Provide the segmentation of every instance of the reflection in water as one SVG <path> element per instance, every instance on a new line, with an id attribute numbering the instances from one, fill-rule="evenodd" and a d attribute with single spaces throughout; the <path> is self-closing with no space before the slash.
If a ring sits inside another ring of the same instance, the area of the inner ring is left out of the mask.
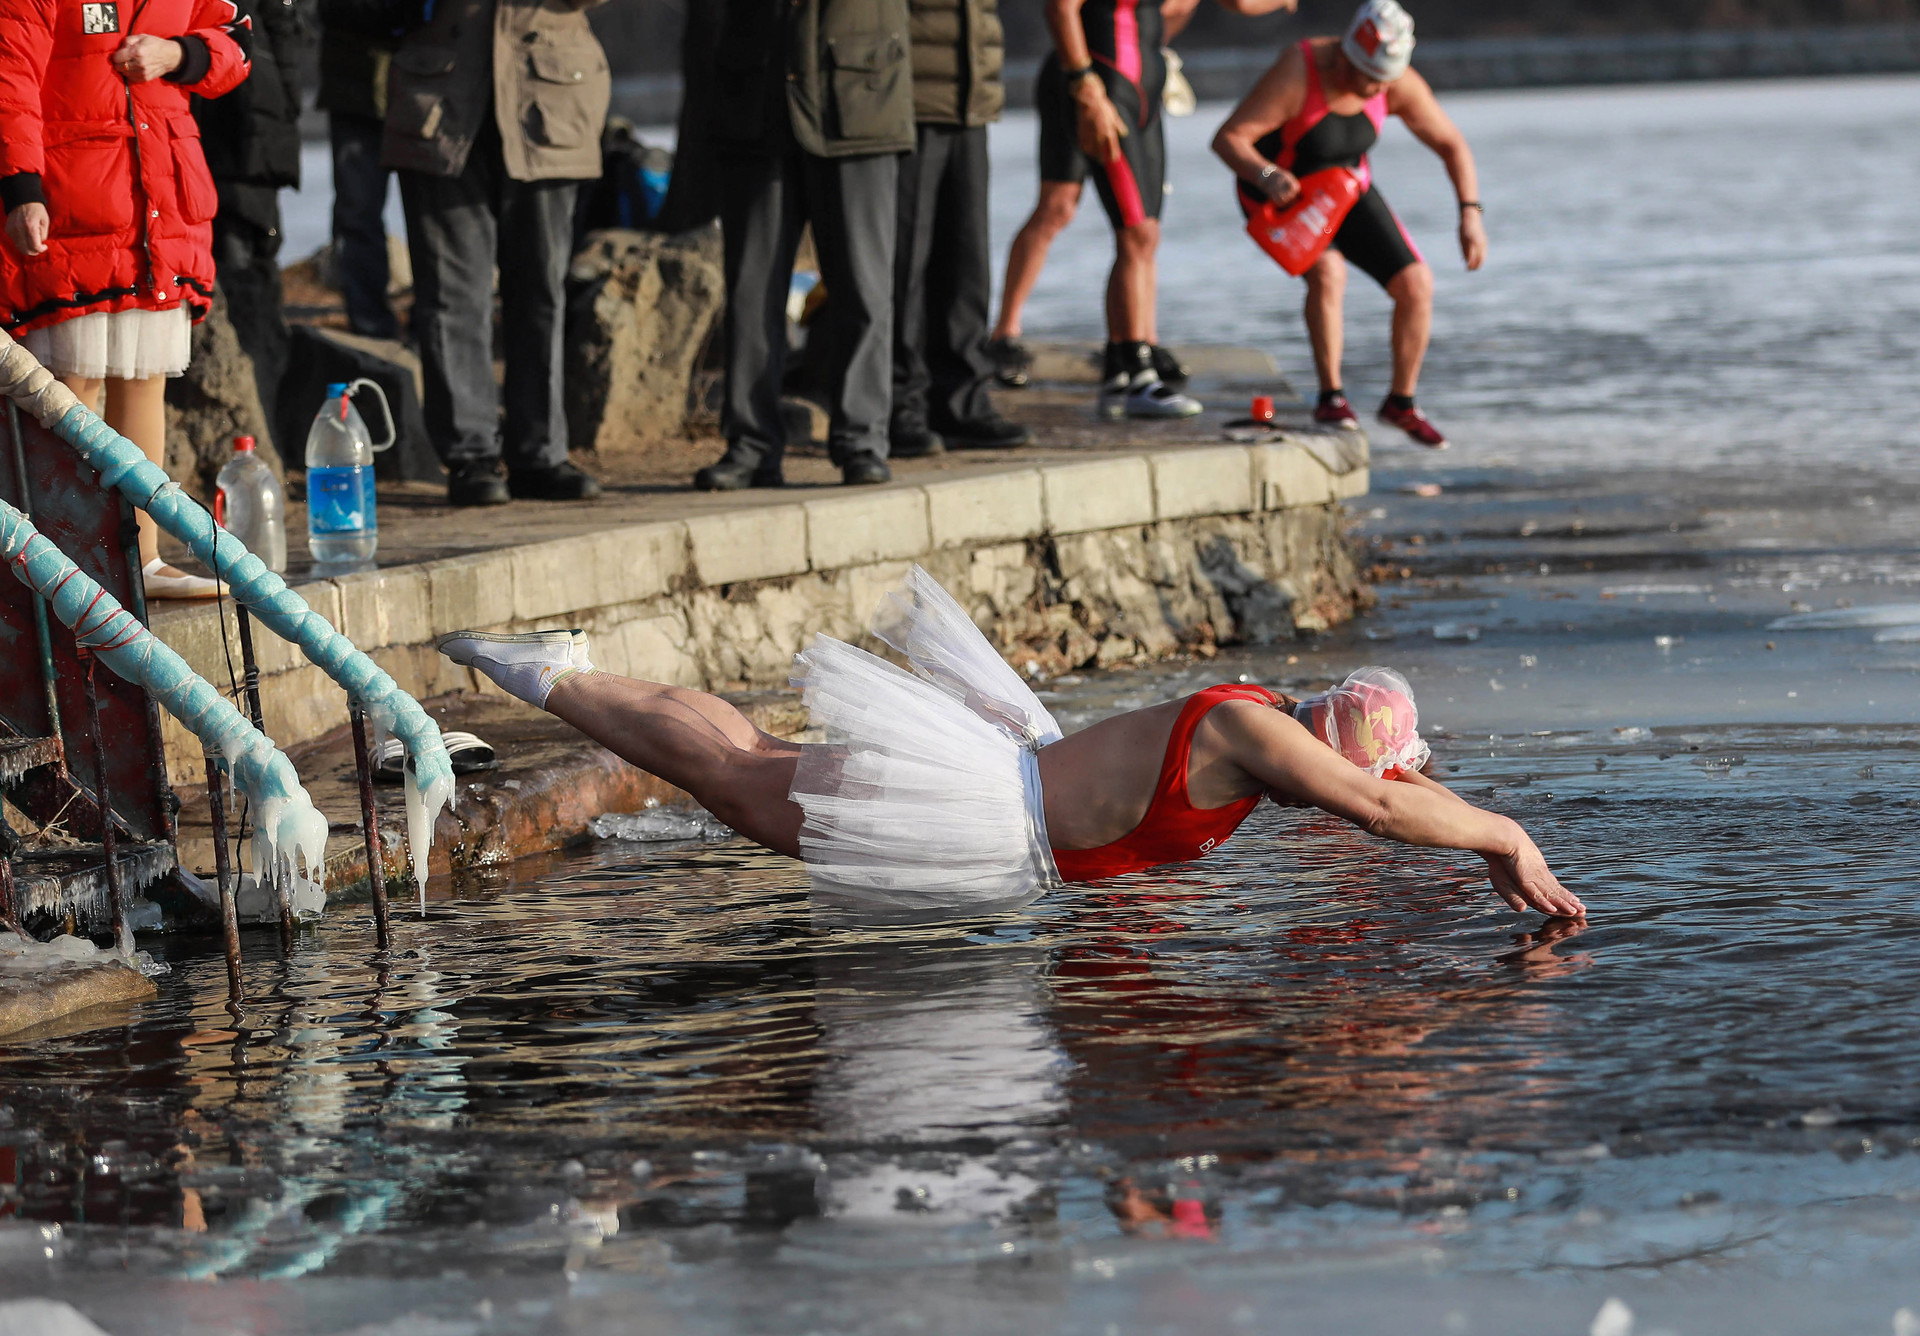
<path id="1" fill-rule="evenodd" d="M 608 1312 L 627 1311 L 638 1286 L 714 1307 L 716 1330 L 800 1323 L 755 1276 L 767 1266 L 851 1312 L 883 1292 L 852 1277 L 909 1271 L 944 1302 L 1005 1268 L 1023 1303 L 1068 1303 L 1084 1275 L 1253 1254 L 1333 1276 L 1354 1263 L 1550 1275 L 1711 1265 L 1792 1277 L 1818 1256 L 1830 1273 L 1871 1276 L 1914 1264 L 1919 1085 L 1908 1038 L 1919 1021 L 1907 868 L 1885 831 L 1912 760 L 1886 732 L 1778 731 L 1692 743 L 1738 764 L 1701 767 L 1663 738 L 1544 736 L 1451 747 L 1468 791 L 1527 820 L 1597 911 L 1586 928 L 1513 916 L 1489 897 L 1474 858 L 1391 853 L 1329 820 L 1266 808 L 1216 861 L 1125 882 L 1068 889 L 1018 913 L 958 923 L 878 923 L 815 916 L 797 867 L 738 845 L 599 851 L 462 886 L 398 927 L 395 951 L 377 965 L 360 916 L 339 915 L 304 933 L 283 962 L 266 934 L 248 944 L 248 1004 L 230 1015 L 218 950 L 177 952 L 160 998 L 117 1026 L 0 1049 L 8 1214 L 64 1227 L 61 1276 L 350 1278 L 460 1287 L 594 1284 Z"/>

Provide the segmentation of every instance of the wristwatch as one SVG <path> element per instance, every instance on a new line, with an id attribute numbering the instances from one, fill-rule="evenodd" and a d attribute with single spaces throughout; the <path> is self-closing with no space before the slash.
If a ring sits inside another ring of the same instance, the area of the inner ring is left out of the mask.
<path id="1" fill-rule="evenodd" d="M 1093 74 L 1095 69 L 1092 63 L 1078 68 L 1069 70 L 1063 70 L 1063 77 L 1065 85 L 1069 89 L 1080 80 Z"/>

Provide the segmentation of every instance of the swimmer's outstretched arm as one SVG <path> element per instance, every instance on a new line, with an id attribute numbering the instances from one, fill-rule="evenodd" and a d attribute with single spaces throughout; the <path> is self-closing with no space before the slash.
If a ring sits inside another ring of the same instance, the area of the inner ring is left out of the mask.
<path id="1" fill-rule="evenodd" d="M 1220 708 L 1231 711 L 1232 760 L 1276 796 L 1305 803 L 1344 819 L 1374 835 L 1417 846 L 1469 850 L 1485 858 L 1495 892 L 1515 910 L 1530 908 L 1552 915 L 1579 916 L 1586 912 L 1583 903 L 1557 881 L 1529 835 L 1512 819 L 1480 809 L 1423 775 L 1396 781 L 1378 780 L 1323 744 L 1292 718 L 1273 710 L 1229 703 Z"/>

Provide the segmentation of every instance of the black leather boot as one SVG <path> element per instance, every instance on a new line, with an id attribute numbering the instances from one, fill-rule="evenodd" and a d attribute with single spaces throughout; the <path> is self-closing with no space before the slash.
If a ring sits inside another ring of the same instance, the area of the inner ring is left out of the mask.
<path id="1" fill-rule="evenodd" d="M 785 483 L 779 460 L 766 460 L 757 449 L 739 442 L 731 443 L 720 460 L 698 471 L 693 480 L 696 488 L 705 491 L 726 491 L 765 487 L 781 487 Z"/>

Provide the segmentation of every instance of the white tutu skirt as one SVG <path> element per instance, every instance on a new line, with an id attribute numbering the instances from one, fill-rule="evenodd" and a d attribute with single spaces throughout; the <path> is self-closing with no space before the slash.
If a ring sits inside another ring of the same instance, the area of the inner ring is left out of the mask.
<path id="1" fill-rule="evenodd" d="M 1047 842 L 1036 750 L 1061 736 L 1054 719 L 938 583 L 916 566 L 875 617 L 874 633 L 908 658 L 913 675 L 847 643 L 822 635 L 796 658 L 793 683 L 803 689 L 813 726 L 823 731 L 827 741 L 806 746 L 790 794 L 805 812 L 799 843 L 816 891 L 829 900 L 892 908 L 983 907 L 1017 903 L 1061 883 Z"/>
<path id="2" fill-rule="evenodd" d="M 81 315 L 28 332 L 17 341 L 54 375 L 133 380 L 184 374 L 190 360 L 190 316 L 184 305 L 161 311 L 138 309 Z"/>

